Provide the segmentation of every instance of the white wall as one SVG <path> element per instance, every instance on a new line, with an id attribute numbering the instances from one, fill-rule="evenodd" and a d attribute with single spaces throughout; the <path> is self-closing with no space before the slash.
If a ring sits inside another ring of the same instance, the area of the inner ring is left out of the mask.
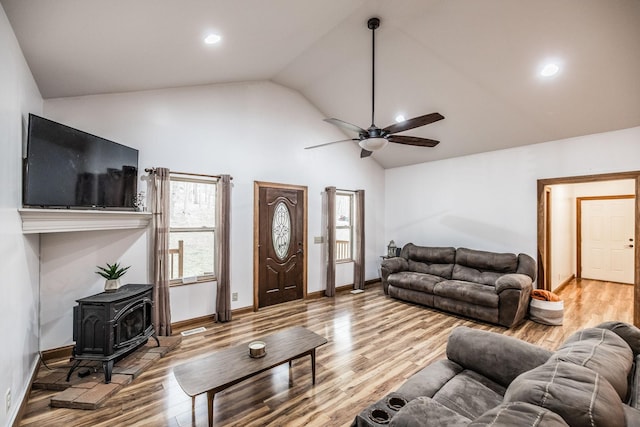
<path id="1" fill-rule="evenodd" d="M 555 289 L 570 277 L 577 274 L 577 267 L 576 262 L 577 254 L 576 241 L 577 243 L 576 228 L 577 221 L 576 214 L 576 198 L 581 197 L 617 195 L 635 195 L 635 180 L 617 180 L 615 181 L 608 181 L 574 184 L 563 184 L 550 186 L 551 190 L 552 209 L 551 216 L 551 234 L 552 238 L 551 257 L 551 290 Z"/>
<path id="2" fill-rule="evenodd" d="M 23 130 L 26 125 L 26 112 L 41 112 L 42 99 L 24 59 L 4 11 L 0 5 L 0 153 L 0 181 L 2 185 L 0 192 L 0 269 L 3 273 L 0 303 L 0 341 L 3 347 L 0 356 L 0 425 L 11 425 L 29 384 L 29 380 L 36 367 L 38 346 L 38 303 L 38 259 L 39 245 L 38 236 L 26 236 L 22 234 L 21 220 L 17 210 L 21 205 L 21 170 L 23 147 Z M 12 405 L 7 413 L 5 407 L 5 397 L 7 389 L 11 389 Z"/>
<path id="3" fill-rule="evenodd" d="M 465 247 L 492 251 L 523 252 L 536 257 L 537 245 L 537 179 L 640 170 L 640 127 L 628 129 L 539 144 L 386 170 L 385 175 L 386 221 L 384 242 L 394 239 L 398 246 L 410 242 L 423 245 Z M 455 143 L 455 141 L 445 141 L 441 143 Z"/>
<path id="4" fill-rule="evenodd" d="M 344 135 L 321 119 L 325 117 L 297 92 L 269 82 L 249 82 L 129 93 L 45 100 L 44 116 L 141 150 L 139 167 L 165 166 L 175 171 L 209 174 L 229 173 L 233 176 L 231 233 L 231 289 L 240 295 L 232 309 L 253 305 L 253 186 L 255 180 L 308 186 L 309 209 L 308 240 L 308 292 L 324 290 L 321 244 L 313 244 L 313 236 L 322 236 L 321 223 L 322 190 L 331 185 L 344 189 L 366 189 L 366 280 L 378 277 L 378 256 L 384 245 L 382 238 L 384 222 L 384 170 L 371 159 L 360 159 L 356 143 L 337 144 L 313 150 L 303 150 L 307 146 L 342 139 Z M 76 299 L 99 291 L 99 277 L 93 274 L 96 265 L 117 259 L 134 266 L 124 282 L 145 279 L 141 265 L 146 265 L 148 255 L 145 238 L 137 232 L 126 238 L 127 232 L 79 232 L 42 237 L 42 305 L 43 321 L 42 348 L 52 348 L 71 344 L 72 308 Z M 215 283 L 174 287 L 171 293 L 173 322 L 214 313 Z M 348 284 L 350 272 L 344 271 L 340 275 Z M 113 240 L 109 248 L 104 245 Z"/>

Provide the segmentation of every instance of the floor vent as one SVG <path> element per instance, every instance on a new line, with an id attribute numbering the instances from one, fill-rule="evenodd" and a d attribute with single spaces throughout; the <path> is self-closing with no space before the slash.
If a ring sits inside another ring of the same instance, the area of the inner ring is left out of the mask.
<path id="1" fill-rule="evenodd" d="M 196 328 L 188 330 L 181 332 L 181 335 L 184 336 L 188 336 L 202 332 L 206 331 L 206 328 L 204 327 L 199 327 L 197 328 Z"/>
<path id="2" fill-rule="evenodd" d="M 362 289 L 355 289 L 349 292 L 352 294 L 357 294 L 362 293 L 365 291 Z"/>

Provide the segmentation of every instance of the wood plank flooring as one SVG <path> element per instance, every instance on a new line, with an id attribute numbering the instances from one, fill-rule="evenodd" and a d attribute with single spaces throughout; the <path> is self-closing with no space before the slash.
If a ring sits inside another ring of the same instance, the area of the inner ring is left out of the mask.
<path id="1" fill-rule="evenodd" d="M 286 364 L 234 386 L 216 395 L 214 405 L 215 426 L 348 426 L 359 411 L 397 388 L 411 375 L 432 361 L 444 357 L 447 337 L 454 327 L 462 325 L 509 335 L 552 349 L 576 330 L 610 320 L 632 322 L 633 286 L 577 279 L 559 292 L 565 303 L 565 321 L 563 326 L 547 326 L 528 321 L 516 328 L 508 330 L 501 327 L 474 321 L 385 297 L 379 284 L 371 286 L 362 294 L 339 293 L 334 299 L 324 298 L 293 302 L 251 313 L 236 316 L 232 322 L 226 324 L 202 323 L 208 331 L 184 338 L 180 346 L 110 399 L 102 408 L 90 411 L 50 408 L 48 403 L 52 393 L 44 390 L 32 390 L 21 426 L 207 426 L 207 395 L 198 396 L 194 413 L 191 407 L 191 399 L 180 389 L 173 374 L 174 367 L 188 360 L 204 356 L 217 349 L 246 342 L 294 325 L 303 326 L 327 338 L 329 342 L 317 350 L 317 385 L 311 385 L 310 359 L 305 357 L 293 363 L 293 386 L 289 388 L 289 370 Z"/>

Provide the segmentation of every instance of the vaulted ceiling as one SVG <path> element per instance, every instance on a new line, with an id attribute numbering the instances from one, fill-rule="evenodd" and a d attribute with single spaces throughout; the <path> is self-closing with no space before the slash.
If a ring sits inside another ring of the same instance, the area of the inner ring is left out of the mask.
<path id="1" fill-rule="evenodd" d="M 383 21 L 376 33 L 376 124 L 381 127 L 391 124 L 399 112 L 408 118 L 437 111 L 447 119 L 405 133 L 442 141 L 435 149 L 391 144 L 371 157 L 387 168 L 637 126 L 640 125 L 640 0 L 241 0 L 0 0 L 44 98 L 49 98 L 241 81 L 270 80 L 299 91 L 328 117 L 335 117 L 365 128 L 371 123 L 371 32 L 366 26 L 367 19 L 375 15 Z M 561 70 L 552 78 L 542 78 L 538 71 L 548 59 L 556 62 Z M 210 31 L 222 35 L 221 43 L 206 46 L 202 40 Z"/>

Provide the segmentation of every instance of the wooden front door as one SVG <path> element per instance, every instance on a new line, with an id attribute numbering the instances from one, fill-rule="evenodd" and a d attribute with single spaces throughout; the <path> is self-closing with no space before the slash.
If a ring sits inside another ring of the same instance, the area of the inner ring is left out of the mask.
<path id="1" fill-rule="evenodd" d="M 254 308 L 260 308 L 298 299 L 302 299 L 306 293 L 305 245 L 306 239 L 306 187 L 302 187 L 273 184 L 256 183 L 258 224 L 257 229 L 257 274 L 258 278 Z"/>

